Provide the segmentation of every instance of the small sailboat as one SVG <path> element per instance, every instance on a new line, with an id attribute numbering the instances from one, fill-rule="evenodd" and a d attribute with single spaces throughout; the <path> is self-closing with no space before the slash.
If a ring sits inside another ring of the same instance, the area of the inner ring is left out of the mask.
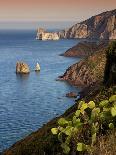
<path id="1" fill-rule="evenodd" d="M 35 69 L 35 71 L 40 71 L 40 67 L 39 63 L 37 63 Z"/>

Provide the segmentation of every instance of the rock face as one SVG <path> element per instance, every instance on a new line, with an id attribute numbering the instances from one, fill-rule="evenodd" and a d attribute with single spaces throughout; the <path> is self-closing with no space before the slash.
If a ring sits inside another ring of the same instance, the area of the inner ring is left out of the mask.
<path id="1" fill-rule="evenodd" d="M 83 41 L 85 42 L 81 42 L 69 49 L 63 54 L 61 54 L 62 56 L 71 57 L 83 57 L 84 55 L 84 57 L 92 55 L 94 53 L 100 49 L 101 49 L 107 46 L 108 43 L 104 41 L 104 42 L 95 43 L 97 42 L 91 42 Z"/>
<path id="2" fill-rule="evenodd" d="M 30 71 L 29 67 L 26 63 L 22 62 L 17 62 L 16 65 L 16 73 L 19 74 L 26 74 L 30 73 Z"/>
<path id="3" fill-rule="evenodd" d="M 36 39 L 45 40 L 55 40 L 62 39 L 79 38 L 100 39 L 107 40 L 111 39 L 112 40 L 116 39 L 116 8 L 115 10 L 104 12 L 98 15 L 92 17 L 82 22 L 78 23 L 74 25 L 70 28 L 62 30 L 63 31 L 55 32 L 46 32 L 43 28 L 39 28 L 37 31 L 37 34 Z"/>
<path id="4" fill-rule="evenodd" d="M 67 69 L 63 76 L 60 76 L 59 79 L 62 80 L 66 81 L 73 85 L 80 87 L 87 87 L 91 85 L 91 86 L 93 85 L 97 82 L 103 81 L 104 71 L 105 66 L 106 62 L 106 54 L 105 50 L 101 49 L 103 50 L 97 52 L 91 56 L 88 57 L 75 64 L 74 64 Z"/>
<path id="5" fill-rule="evenodd" d="M 116 85 L 116 41 L 114 41 L 110 43 L 108 48 L 106 52 L 107 52 L 106 56 L 107 54 L 107 59 L 106 64 L 104 78 L 104 84 L 108 86 L 115 85 Z"/>
<path id="6" fill-rule="evenodd" d="M 35 71 L 40 71 L 40 67 L 39 63 L 37 63 L 35 69 Z"/>
<path id="7" fill-rule="evenodd" d="M 82 22 L 76 24 L 70 28 L 68 29 L 64 29 L 66 30 L 61 31 L 58 33 L 60 38 L 84 38 L 101 39 L 116 39 L 116 9 L 114 10 L 105 12 L 98 15 L 92 17 Z"/>
<path id="8" fill-rule="evenodd" d="M 59 40 L 59 37 L 57 33 L 55 32 L 46 32 L 43 28 L 39 28 L 37 31 L 37 34 L 36 39 L 43 40 Z"/>

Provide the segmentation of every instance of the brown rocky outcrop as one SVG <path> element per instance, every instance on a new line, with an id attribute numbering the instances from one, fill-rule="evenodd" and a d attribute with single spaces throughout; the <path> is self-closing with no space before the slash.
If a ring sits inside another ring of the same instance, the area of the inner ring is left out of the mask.
<path id="1" fill-rule="evenodd" d="M 16 65 L 16 73 L 19 74 L 26 74 L 30 73 L 30 71 L 29 67 L 26 63 L 22 62 L 17 62 Z"/>
<path id="2" fill-rule="evenodd" d="M 88 57 L 75 64 L 74 64 L 68 68 L 64 74 L 65 75 L 60 76 L 59 79 L 62 80 L 66 81 L 73 85 L 80 87 L 86 87 L 91 85 L 91 86 L 97 82 L 99 82 L 103 81 L 104 70 L 106 62 L 106 55 L 105 48 L 103 51 L 103 49 Z"/>
<path id="3" fill-rule="evenodd" d="M 101 39 L 116 39 L 116 8 L 115 10 L 104 12 L 98 15 L 92 17 L 82 22 L 76 24 L 70 28 L 68 29 L 63 30 L 58 33 L 60 38 L 84 38 Z"/>
<path id="4" fill-rule="evenodd" d="M 102 48 L 106 47 L 108 43 L 106 41 L 97 43 L 96 42 L 92 42 L 84 41 L 85 42 L 81 42 L 69 49 L 63 54 L 61 54 L 61 56 L 72 57 L 81 57 L 85 56 L 83 57 L 89 56 L 96 52 L 97 51 L 102 49 Z"/>

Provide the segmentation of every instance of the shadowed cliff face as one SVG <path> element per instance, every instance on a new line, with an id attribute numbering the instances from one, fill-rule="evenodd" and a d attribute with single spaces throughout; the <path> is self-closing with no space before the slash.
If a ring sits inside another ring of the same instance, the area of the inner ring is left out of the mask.
<path id="1" fill-rule="evenodd" d="M 106 64 L 104 78 L 104 84 L 108 86 L 110 86 L 116 84 L 116 41 L 112 42 L 111 42 L 106 52 L 107 59 Z"/>
<path id="2" fill-rule="evenodd" d="M 80 23 L 75 24 L 75 25 L 68 29 L 66 29 L 60 32 L 59 33 L 60 38 L 83 38 L 106 39 L 116 39 L 116 9 L 114 10 L 105 12 L 98 15 L 92 17 Z"/>

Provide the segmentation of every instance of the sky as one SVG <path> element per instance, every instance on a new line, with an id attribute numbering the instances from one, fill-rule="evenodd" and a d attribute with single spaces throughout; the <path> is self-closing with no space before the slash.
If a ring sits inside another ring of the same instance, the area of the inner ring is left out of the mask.
<path id="1" fill-rule="evenodd" d="M 92 16 L 102 12 L 104 11 L 111 10 L 116 8 L 116 0 L 0 0 L 0 27 L 3 27 L 7 22 L 7 26 L 11 26 L 12 24 L 10 23 L 14 23 L 17 25 L 20 23 L 33 22 L 37 24 L 37 22 L 43 21 L 46 22 L 48 21 L 49 23 L 55 21 L 59 22 L 58 21 L 62 22 L 62 23 L 67 21 L 74 22 L 79 22 L 84 20 Z"/>

